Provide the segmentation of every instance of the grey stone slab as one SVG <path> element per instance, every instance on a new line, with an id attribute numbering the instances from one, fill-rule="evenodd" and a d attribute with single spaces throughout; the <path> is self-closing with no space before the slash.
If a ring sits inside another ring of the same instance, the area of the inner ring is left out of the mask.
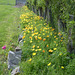
<path id="1" fill-rule="evenodd" d="M 11 73 L 11 75 L 15 75 L 20 73 L 20 66 L 19 66 L 14 69 L 13 70 Z"/>

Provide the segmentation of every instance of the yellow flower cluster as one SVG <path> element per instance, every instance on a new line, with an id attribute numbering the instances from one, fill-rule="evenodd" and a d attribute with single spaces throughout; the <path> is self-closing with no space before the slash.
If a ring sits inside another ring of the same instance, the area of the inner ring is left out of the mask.
<path id="1" fill-rule="evenodd" d="M 24 40 L 24 43 L 26 43 L 26 46 L 28 42 L 28 46 L 32 46 L 30 47 L 31 49 L 29 50 L 33 51 L 32 56 L 36 56 L 34 55 L 38 54 L 39 51 L 43 53 L 44 55 L 47 51 L 47 53 L 54 53 L 54 50 L 55 52 L 58 48 L 56 47 L 58 46 L 57 42 L 58 44 L 57 40 L 58 42 L 57 33 L 53 31 L 55 30 L 55 29 L 51 27 L 48 26 L 50 25 L 44 22 L 42 17 L 36 15 L 31 11 L 28 12 L 30 13 L 26 12 L 26 10 L 29 8 L 25 7 L 23 8 L 25 11 L 25 14 L 23 14 L 20 16 L 21 22 L 23 26 L 23 35 L 22 39 Z M 51 61 L 49 64 L 46 65 L 49 66 L 51 65 Z M 32 58 L 30 58 L 29 61 L 32 61 Z M 58 35 L 61 35 L 61 33 L 58 33 Z M 63 66 L 60 68 L 65 68 Z M 62 55 L 61 53 L 60 55 Z"/>

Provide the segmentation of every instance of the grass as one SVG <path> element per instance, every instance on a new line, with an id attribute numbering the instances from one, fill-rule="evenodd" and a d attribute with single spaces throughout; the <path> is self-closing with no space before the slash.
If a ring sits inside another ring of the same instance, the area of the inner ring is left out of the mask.
<path id="1" fill-rule="evenodd" d="M 0 0 L 0 4 L 6 4 L 7 5 L 8 4 L 15 5 L 16 0 Z"/>
<path id="2" fill-rule="evenodd" d="M 0 5 L 0 75 L 10 75 L 10 71 L 8 71 L 7 66 L 7 61 L 8 51 L 13 50 L 14 50 L 14 48 L 19 44 L 17 43 L 19 32 L 21 31 L 18 30 L 19 20 L 19 10 L 21 9 L 17 8 L 13 7 L 15 6 L 7 5 Z M 6 46 L 6 50 L 3 50 L 2 48 L 5 44 Z M 12 47 L 12 42 L 14 45 L 14 47 Z"/>

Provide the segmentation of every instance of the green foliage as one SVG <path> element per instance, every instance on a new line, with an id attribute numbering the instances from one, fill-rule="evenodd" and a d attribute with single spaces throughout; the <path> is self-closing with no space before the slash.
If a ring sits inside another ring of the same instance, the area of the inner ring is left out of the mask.
<path id="1" fill-rule="evenodd" d="M 19 12 L 18 13 L 19 9 L 18 8 L 14 8 L 14 6 L 6 5 L 0 5 L 0 75 L 12 75 L 10 74 L 11 72 L 12 71 L 8 70 L 7 61 L 8 53 L 11 49 L 12 50 L 16 48 L 14 47 L 17 46 L 18 42 L 17 44 L 18 35 L 21 33 L 18 31 L 18 27 L 19 21 L 18 23 L 19 14 L 18 16 Z M 3 50 L 2 48 L 5 44 L 6 46 L 6 50 Z M 13 45 L 16 45 L 14 46 L 12 46 L 12 45 L 13 42 Z M 2 0 L 4 1 L 6 0 Z"/>
<path id="2" fill-rule="evenodd" d="M 45 0 L 37 0 L 37 7 L 45 7 Z"/>
<path id="3" fill-rule="evenodd" d="M 66 75 L 74 75 L 75 73 L 75 59 L 71 60 L 73 61 L 70 61 L 69 65 L 67 66 L 66 67 Z"/>
<path id="4" fill-rule="evenodd" d="M 56 33 L 56 30 L 54 28 L 50 27 L 49 28 L 49 24 L 45 23 L 45 20 L 43 18 L 36 15 L 25 6 L 25 7 L 22 8 L 25 10 L 22 10 L 26 12 L 22 14 L 20 18 L 21 20 L 21 25 L 23 32 L 23 37 L 22 37 L 24 41 L 23 40 L 24 44 L 22 48 L 22 62 L 20 63 L 21 69 L 21 73 L 20 75 L 24 74 L 25 75 L 50 75 L 50 74 L 53 75 L 67 75 L 68 70 L 67 66 L 71 65 L 69 63 L 73 58 L 74 60 L 74 55 L 70 55 L 67 51 L 67 49 L 65 45 L 65 37 L 61 36 L 65 33 Z M 59 36 L 60 34 L 60 38 Z M 65 35 L 66 37 L 66 34 Z M 73 75 L 73 72 L 72 73 Z"/>

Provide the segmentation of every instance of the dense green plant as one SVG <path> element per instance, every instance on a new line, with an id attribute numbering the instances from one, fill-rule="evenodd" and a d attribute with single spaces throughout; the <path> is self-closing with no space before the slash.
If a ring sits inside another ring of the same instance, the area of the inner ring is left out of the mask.
<path id="1" fill-rule="evenodd" d="M 21 75 L 23 74 L 26 75 L 40 75 L 38 74 L 43 75 L 51 75 L 49 74 L 56 75 L 64 75 L 62 74 L 66 75 L 68 70 L 67 67 L 68 66 L 70 61 L 73 59 L 74 59 L 75 56 L 68 53 L 67 50 L 67 49 L 64 43 L 65 39 L 64 38 L 66 37 L 61 36 L 64 34 L 62 33 L 57 33 L 55 29 L 50 26 L 49 28 L 49 26 L 42 17 L 38 16 L 31 11 L 25 6 L 24 8 L 23 6 L 23 11 L 25 11 L 25 13 L 24 13 L 20 16 L 21 22 L 21 24 L 20 22 L 23 32 L 23 37 L 22 37 L 24 44 L 22 48 L 22 62 L 20 63 L 21 67 Z M 72 74 L 74 73 L 73 71 Z"/>

